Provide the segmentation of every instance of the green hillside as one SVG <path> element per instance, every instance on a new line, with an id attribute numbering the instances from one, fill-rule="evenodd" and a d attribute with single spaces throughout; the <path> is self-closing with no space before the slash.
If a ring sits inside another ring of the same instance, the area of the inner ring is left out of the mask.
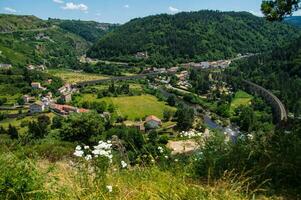
<path id="1" fill-rule="evenodd" d="M 82 37 L 86 40 L 93 43 L 97 41 L 108 32 L 112 30 L 117 27 L 117 25 L 105 23 L 100 23 L 92 21 L 71 20 L 70 20 L 50 20 L 51 22 L 56 21 L 61 28 L 73 33 Z"/>
<path id="2" fill-rule="evenodd" d="M 284 44 L 289 40 L 296 38 L 299 33 L 296 29 L 288 25 L 281 23 L 272 23 L 246 12 L 198 11 L 200 12 L 185 12 L 174 15 L 170 15 L 164 14 L 134 19 L 105 36 L 95 45 L 89 50 L 88 55 L 94 58 L 123 60 L 125 61 L 134 60 L 136 52 L 147 51 L 149 56 L 148 62 L 152 64 L 173 64 L 173 62 L 185 62 L 189 60 L 193 60 L 197 61 L 227 58 L 235 56 L 239 53 L 254 53 L 267 51 L 274 47 L 280 46 Z"/>
<path id="3" fill-rule="evenodd" d="M 34 29 L 45 28 L 49 27 L 51 25 L 44 21 L 34 16 L 26 16 L 12 15 L 0 14 L 0 32 L 6 32 L 22 30 Z"/>
<path id="4" fill-rule="evenodd" d="M 292 17 L 288 17 L 284 19 L 285 22 L 296 26 L 299 27 L 301 27 L 301 16 L 290 16 Z"/>
<path id="5" fill-rule="evenodd" d="M 294 113 L 298 116 L 301 116 L 301 49 L 301 38 L 292 40 L 291 44 L 281 48 L 275 49 L 272 53 L 259 55 L 255 57 L 249 58 L 248 60 L 239 62 L 234 64 L 235 68 L 229 71 L 234 74 L 242 73 L 245 78 L 250 79 L 268 89 L 272 90 L 274 94 L 278 96 L 286 106 L 289 111 Z"/>
<path id="6" fill-rule="evenodd" d="M 102 25 L 96 22 L 73 21 L 63 20 L 42 20 L 36 17 L 32 16 L 0 15 L 0 63 L 10 63 L 14 65 L 41 64 L 45 64 L 49 67 L 75 67 L 78 65 L 78 61 L 77 57 L 83 55 L 88 50 L 91 45 L 91 42 L 97 38 L 101 37 L 104 33 L 110 29 L 110 24 Z"/>

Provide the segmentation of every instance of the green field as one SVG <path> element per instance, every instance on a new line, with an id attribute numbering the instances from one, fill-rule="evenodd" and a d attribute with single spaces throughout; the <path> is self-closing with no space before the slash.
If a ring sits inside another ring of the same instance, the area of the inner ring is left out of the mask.
<path id="1" fill-rule="evenodd" d="M 88 81 L 102 79 L 108 78 L 108 76 L 100 75 L 101 74 L 96 74 L 81 72 L 77 72 L 69 70 L 59 69 L 51 69 L 47 71 L 52 75 L 59 77 L 65 82 L 67 83 L 71 83 L 71 84 L 83 81 Z"/>
<path id="2" fill-rule="evenodd" d="M 76 100 L 79 103 L 86 101 L 99 101 L 97 102 L 103 101 L 107 102 L 109 104 L 113 104 L 116 109 L 116 113 L 120 116 L 124 116 L 123 117 L 127 116 L 129 120 L 134 120 L 138 118 L 142 118 L 149 115 L 154 115 L 162 119 L 163 118 L 163 114 L 164 108 L 169 108 L 176 109 L 169 106 L 164 102 L 160 101 L 155 97 L 150 95 L 133 96 L 117 97 L 107 97 L 99 99 L 97 99 L 97 95 L 93 94 L 84 94 L 76 98 Z"/>
<path id="3" fill-rule="evenodd" d="M 235 93 L 235 97 L 233 99 L 231 103 L 230 112 L 233 113 L 237 107 L 238 108 L 240 106 L 246 105 L 250 104 L 253 98 L 253 96 L 243 91 L 240 90 Z"/>
<path id="4" fill-rule="evenodd" d="M 25 132 L 26 132 L 27 128 L 26 127 L 22 127 L 21 125 L 22 121 L 23 123 L 25 122 L 27 123 L 38 118 L 39 115 L 36 115 L 32 116 L 27 116 L 23 118 L 19 119 L 15 118 L 11 119 L 7 119 L 0 121 L 0 126 L 5 127 L 3 128 L 8 128 L 9 124 L 10 124 L 16 127 L 21 134 Z M 53 113 L 45 113 L 47 114 L 43 114 L 48 116 L 52 119 L 54 116 L 54 114 Z"/>

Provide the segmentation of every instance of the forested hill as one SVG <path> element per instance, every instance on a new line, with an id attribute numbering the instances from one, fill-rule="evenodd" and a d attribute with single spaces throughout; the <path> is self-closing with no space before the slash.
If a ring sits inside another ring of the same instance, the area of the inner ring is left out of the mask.
<path id="1" fill-rule="evenodd" d="M 268 51 L 275 47 L 281 46 L 293 38 L 297 37 L 299 31 L 291 26 L 281 23 L 272 23 L 246 12 L 198 11 L 200 12 L 184 12 L 173 15 L 164 14 L 135 19 L 119 27 L 114 31 L 106 35 L 96 44 L 89 50 L 88 55 L 93 58 L 110 59 L 129 60 L 133 59 L 136 52 L 147 51 L 149 56 L 148 62 L 155 64 L 165 64 L 173 61 L 180 62 L 185 62 L 189 60 L 196 60 L 200 61 L 207 60 L 212 60 L 231 57 L 241 53 L 251 53 Z"/>
<path id="2" fill-rule="evenodd" d="M 85 54 L 92 44 L 95 39 L 103 36 L 103 34 L 111 29 L 110 24 L 102 24 L 95 22 L 60 20 L 43 20 L 33 16 L 5 15 L 0 13 L 0 63 L 6 63 L 23 66 L 29 64 L 45 64 L 49 67 L 73 67 L 78 65 L 78 61 L 77 57 Z"/>
<path id="3" fill-rule="evenodd" d="M 233 65 L 234 69 L 230 69 L 231 73 L 235 75 L 242 73 L 244 77 L 253 81 L 257 83 L 270 90 L 280 98 L 286 106 L 288 110 L 296 115 L 301 117 L 301 49 L 301 38 L 292 40 L 291 44 L 285 47 L 273 50 L 273 53 L 260 55 L 250 58 L 247 60 L 238 62 Z"/>
<path id="4" fill-rule="evenodd" d="M 50 26 L 51 25 L 42 20 L 34 16 L 26 16 L 12 15 L 0 14 L 0 32 L 4 32 L 21 31 L 31 29 L 37 29 L 46 28 Z"/>
<path id="5" fill-rule="evenodd" d="M 101 23 L 100 23 L 93 21 L 70 20 L 68 20 L 48 19 L 50 22 L 56 24 L 63 29 L 78 35 L 82 37 L 86 40 L 93 43 L 97 41 L 104 35 L 108 32 L 114 29 L 118 26 L 117 24 Z"/>
<path id="6" fill-rule="evenodd" d="M 290 16 L 292 17 L 288 17 L 284 19 L 285 22 L 296 26 L 301 28 L 301 16 Z"/>

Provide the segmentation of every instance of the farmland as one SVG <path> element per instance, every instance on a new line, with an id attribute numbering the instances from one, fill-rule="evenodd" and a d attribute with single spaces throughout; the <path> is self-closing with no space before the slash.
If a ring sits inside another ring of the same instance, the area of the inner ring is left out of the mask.
<path id="1" fill-rule="evenodd" d="M 108 76 L 106 76 L 98 74 L 93 74 L 81 72 L 74 71 L 70 70 L 62 69 L 52 69 L 48 71 L 48 72 L 53 75 L 61 78 L 64 82 L 72 84 L 75 83 L 83 81 L 88 81 L 102 79 L 108 78 Z"/>

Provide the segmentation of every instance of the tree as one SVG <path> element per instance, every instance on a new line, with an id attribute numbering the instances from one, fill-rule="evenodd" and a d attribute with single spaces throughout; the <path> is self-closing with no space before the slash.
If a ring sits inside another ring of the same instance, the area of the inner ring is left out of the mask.
<path id="1" fill-rule="evenodd" d="M 165 108 L 163 112 L 163 117 L 165 121 L 169 121 L 174 115 L 175 113 L 172 109 L 168 108 Z"/>
<path id="2" fill-rule="evenodd" d="M 48 127 L 50 124 L 50 119 L 47 115 L 43 115 L 38 117 L 37 121 L 33 121 L 28 124 L 28 132 L 30 136 L 36 139 L 40 139 L 45 137 L 48 133 L 49 131 Z"/>
<path id="3" fill-rule="evenodd" d="M 284 17 L 288 15 L 291 15 L 293 12 L 298 10 L 300 6 L 300 0 L 265 0 L 262 2 L 261 9 L 263 13 L 266 17 L 267 19 L 272 21 L 279 20 L 279 21 L 283 20 Z"/>
<path id="4" fill-rule="evenodd" d="M 12 139 L 18 139 L 19 135 L 16 127 L 11 125 L 10 123 L 9 125 L 7 133 L 8 133 L 8 134 L 11 138 Z"/>
<path id="5" fill-rule="evenodd" d="M 175 106 L 176 102 L 176 98 L 175 95 L 170 95 L 167 100 L 168 105 L 173 106 Z"/>
<path id="6" fill-rule="evenodd" d="M 180 105 L 176 113 L 177 120 L 177 125 L 179 129 L 183 130 L 187 130 L 192 127 L 194 118 L 194 111 L 193 109 L 183 105 Z"/>
<path id="7" fill-rule="evenodd" d="M 248 131 L 248 132 L 252 130 L 254 128 L 256 119 L 254 111 L 251 107 L 247 106 L 243 106 L 245 107 L 241 107 L 241 110 L 239 116 L 239 122 L 241 129 L 241 130 Z"/>
<path id="8" fill-rule="evenodd" d="M 63 140 L 70 141 L 76 141 L 86 143 L 88 143 L 90 138 L 93 136 L 97 136 L 101 134 L 104 130 L 104 120 L 95 112 L 89 112 L 87 113 L 75 113 L 69 116 L 63 121 L 62 127 L 60 131 L 60 135 Z"/>

